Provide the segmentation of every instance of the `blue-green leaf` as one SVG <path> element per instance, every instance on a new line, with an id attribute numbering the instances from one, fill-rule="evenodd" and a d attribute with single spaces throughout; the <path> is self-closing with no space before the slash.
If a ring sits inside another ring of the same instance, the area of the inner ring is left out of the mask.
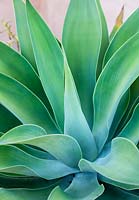
<path id="1" fill-rule="evenodd" d="M 138 172 L 139 164 L 139 152 L 137 148 L 134 143 L 133 144 L 130 140 L 123 138 L 117 138 L 112 141 L 111 147 L 107 155 L 99 158 L 95 161 L 94 162 L 90 162 L 86 160 L 81 160 L 79 164 L 79 166 L 82 171 L 96 171 L 100 174 L 109 179 L 113 181 L 116 181 L 117 186 L 121 186 L 127 190 L 139 189 L 139 170 Z"/>
<path id="2" fill-rule="evenodd" d="M 36 60 L 38 70 L 43 87 L 48 98 L 53 109 L 56 120 L 62 130 L 63 130 L 64 124 L 64 61 L 63 57 L 62 52 L 58 43 L 46 24 L 36 11 L 32 6 L 30 2 L 28 0 L 26 1 L 27 17 L 29 26 L 30 34 L 32 42 L 34 53 Z"/>
<path id="3" fill-rule="evenodd" d="M 27 87 L 39 97 L 45 104 L 48 108 L 50 111 L 50 105 L 45 94 L 40 80 L 38 76 L 26 59 L 15 51 L 6 45 L 4 43 L 0 42 L 0 50 L 1 54 L 0 59 L 0 73 L 2 73 L 15 79 Z"/>
<path id="4" fill-rule="evenodd" d="M 68 62 L 75 81 L 81 102 L 82 108 L 86 118 L 91 128 L 92 128 L 92 124 L 93 120 L 92 115 L 93 112 L 92 97 L 93 92 L 96 81 L 96 73 L 102 37 L 102 30 L 99 13 L 97 6 L 97 2 L 93 0 L 71 0 L 65 21 L 63 33 L 63 43 L 67 57 Z"/>
<path id="5" fill-rule="evenodd" d="M 5 75 L 0 73 L 0 103 L 13 113 L 23 124 L 35 124 L 40 126 L 50 133 L 57 133 L 59 132 L 56 126 L 46 108 L 39 98 L 36 97 L 31 91 L 15 80 Z"/>
<path id="6" fill-rule="evenodd" d="M 82 154 L 79 146 L 75 139 L 74 139 L 71 137 L 66 135 L 58 134 L 44 135 L 46 134 L 44 130 L 39 127 L 38 127 L 31 125 L 24 125 L 26 126 L 21 126 L 13 129 L 5 134 L 1 137 L 0 138 L 0 145 L 15 144 L 26 144 L 35 146 L 41 148 L 46 151 L 53 155 L 56 159 L 60 160 L 66 164 L 73 167 L 77 167 L 78 163 L 82 156 Z M 71 155 L 70 157 L 68 156 Z M 20 131 L 21 129 L 21 133 Z"/>
<path id="7" fill-rule="evenodd" d="M 59 187 L 57 186 L 51 193 L 48 199 L 49 200 L 58 200 L 56 199 L 65 200 L 94 200 L 98 198 L 104 191 L 104 187 L 103 185 L 99 185 L 97 178 L 96 173 L 80 173 L 76 174 L 68 188 L 64 191 Z"/>
<path id="8" fill-rule="evenodd" d="M 102 66 L 105 53 L 107 48 L 109 44 L 109 36 L 107 24 L 103 11 L 102 7 L 101 6 L 100 0 L 96 0 L 99 12 L 101 24 L 102 29 L 102 33 L 101 46 L 99 57 L 97 69 L 97 76 L 98 78 L 102 70 Z"/>
<path id="9" fill-rule="evenodd" d="M 135 109 L 132 116 L 130 120 L 120 133 L 118 136 L 120 137 L 124 137 L 129 139 L 135 143 L 137 145 L 139 141 L 139 103 L 135 108 Z"/>
<path id="10" fill-rule="evenodd" d="M 38 176 L 45 179 L 49 180 L 59 178 L 67 175 L 70 174 L 76 173 L 78 170 L 72 168 L 57 160 L 48 160 L 40 159 L 36 157 L 34 157 L 28 154 L 14 146 L 11 146 L 8 145 L 4 146 L 0 146 L 0 156 L 1 160 L 0 165 L 0 172 L 3 172 L 13 174 L 29 176 Z"/>
<path id="11" fill-rule="evenodd" d="M 116 132 L 117 129 L 119 124 L 120 124 L 121 120 L 126 112 L 127 109 L 129 104 L 130 98 L 130 90 L 128 90 L 123 96 L 121 99 L 115 114 L 112 124 L 110 129 L 109 136 L 108 140 L 111 141 L 111 139 L 115 136 Z"/>
<path id="12" fill-rule="evenodd" d="M 109 134 L 109 130 L 111 125 L 118 105 L 123 95 L 137 78 L 139 75 L 139 69 L 138 65 L 139 61 L 139 33 L 135 35 L 124 44 L 110 60 L 105 67 L 97 83 L 95 88 L 93 100 L 94 104 L 94 122 L 93 133 L 95 137 L 97 145 L 98 145 L 99 151 L 101 151 L 107 139 Z"/>
<path id="13" fill-rule="evenodd" d="M 139 196 L 137 195 L 135 195 L 119 188 L 114 187 L 109 185 L 105 185 L 105 192 L 97 199 L 100 200 L 124 200 L 122 199 L 127 200 L 138 200 L 139 198 Z"/>
<path id="14" fill-rule="evenodd" d="M 65 59 L 65 86 L 64 103 L 65 119 L 64 126 L 64 130 L 65 134 L 67 134 L 75 138 L 78 142 L 81 148 L 83 153 L 83 157 L 89 160 L 92 160 L 96 158 L 97 154 L 97 149 L 93 134 L 92 133 L 89 127 L 81 108 L 79 97 L 77 92 L 75 84 L 71 73 L 67 63 Z"/>
<path id="15" fill-rule="evenodd" d="M 127 20 L 119 30 L 115 36 L 114 37 L 110 44 L 106 53 L 104 61 L 104 66 L 108 61 L 119 48 L 130 38 L 138 32 L 139 32 L 139 9 L 137 9 Z"/>
<path id="16" fill-rule="evenodd" d="M 28 28 L 26 12 L 25 7 L 25 2 L 24 4 L 23 0 L 13 0 L 14 6 L 15 15 L 16 19 L 16 25 L 18 36 L 20 47 L 21 53 L 32 65 L 37 72 L 37 68 L 34 55 L 32 46 L 31 41 L 31 40 Z"/>
<path id="17" fill-rule="evenodd" d="M 49 194 L 53 188 L 52 186 L 52 188 L 36 189 L 37 190 L 23 189 L 8 189 L 0 188 L 0 195 L 1 199 L 6 200 L 43 200 L 47 199 L 47 198 Z"/>

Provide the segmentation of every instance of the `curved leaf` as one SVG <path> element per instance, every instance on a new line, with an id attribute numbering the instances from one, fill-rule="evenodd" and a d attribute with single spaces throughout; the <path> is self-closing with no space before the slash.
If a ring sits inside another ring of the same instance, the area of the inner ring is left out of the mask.
<path id="1" fill-rule="evenodd" d="M 139 85 L 139 78 L 137 78 L 135 82 L 131 85 L 130 90 L 130 95 L 131 93 L 130 97 L 130 100 L 128 108 L 121 122 L 123 128 L 130 119 L 136 106 L 139 102 L 139 87 L 138 89 Z"/>
<path id="2" fill-rule="evenodd" d="M 33 190 L 25 189 L 8 189 L 0 188 L 0 197 L 5 200 L 10 200 L 8 199 L 13 200 L 45 200 L 48 196 L 52 189 L 53 188 L 47 189 L 48 188 L 44 189 Z"/>
<path id="3" fill-rule="evenodd" d="M 1 54 L 0 59 L 0 73 L 2 73 L 15 79 L 20 82 L 27 87 L 33 92 L 43 101 L 50 111 L 51 111 L 51 108 L 47 98 L 42 87 L 40 80 L 38 76 L 35 72 L 32 67 L 23 56 L 22 56 L 12 49 L 6 45 L 4 43 L 0 42 L 0 50 Z"/>
<path id="4" fill-rule="evenodd" d="M 21 123 L 13 114 L 0 104 L 0 132 L 4 132 L 3 133 L 16 126 L 20 125 Z"/>
<path id="5" fill-rule="evenodd" d="M 72 182 L 66 190 L 65 188 L 65 192 L 68 194 L 72 197 L 76 199 L 91 199 L 91 200 L 95 199 L 99 196 L 104 192 L 104 186 L 99 184 L 97 178 L 97 174 L 95 173 L 79 173 L 75 175 Z"/>
<path id="6" fill-rule="evenodd" d="M 127 20 L 119 30 L 111 42 L 106 53 L 104 61 L 104 65 L 105 65 L 115 52 L 130 38 L 138 32 L 139 32 L 139 25 L 138 27 L 139 21 L 139 9 L 137 9 Z"/>
<path id="7" fill-rule="evenodd" d="M 97 76 L 98 78 L 102 70 L 103 59 L 107 48 L 109 44 L 109 36 L 107 24 L 102 8 L 100 2 L 100 0 L 96 0 L 100 16 L 102 29 L 102 34 L 101 47 L 99 57 L 97 69 Z"/>
<path id="8" fill-rule="evenodd" d="M 17 189 L 15 188 L 20 188 L 24 189 L 22 188 L 34 189 L 49 188 L 50 186 L 54 186 L 54 187 L 58 184 L 60 183 L 60 179 L 54 180 L 47 181 L 46 179 L 43 179 L 39 177 L 20 176 L 16 176 L 8 175 L 0 173 L 0 187 L 6 188 L 8 189 L 12 188 Z"/>
<path id="9" fill-rule="evenodd" d="M 139 75 L 139 66 L 138 68 L 139 58 L 138 54 L 139 52 L 139 33 L 137 33 L 137 34 L 130 39 L 129 39 L 127 43 L 122 46 L 117 52 L 110 60 L 107 64 L 103 72 L 98 80 L 94 93 L 93 101 L 94 103 L 94 123 L 93 132 L 100 152 L 103 147 L 108 137 L 110 127 L 115 114 L 116 110 L 121 98 L 128 89 L 137 78 Z M 117 66 L 118 63 L 118 68 Z"/>
<path id="10" fill-rule="evenodd" d="M 118 136 L 120 137 L 124 137 L 129 139 L 135 143 L 137 145 L 139 141 L 139 103 L 135 108 L 134 112 L 130 120 Z"/>
<path id="11" fill-rule="evenodd" d="M 19 174 L 29 176 L 38 176 L 45 179 L 49 180 L 59 178 L 65 176 L 69 174 L 72 174 L 78 171 L 79 170 L 75 169 L 69 167 L 61 162 L 57 160 L 46 160 L 37 158 L 30 155 L 21 150 L 16 147 L 6 145 L 8 146 L 0 146 L 0 156 L 1 160 L 0 165 L 0 172 L 4 172 L 12 174 Z"/>
<path id="12" fill-rule="evenodd" d="M 21 53 L 32 65 L 37 72 L 37 68 L 34 55 L 32 46 L 31 41 L 31 40 L 28 28 L 26 12 L 25 7 L 25 2 L 24 4 L 23 0 L 13 0 L 14 6 L 15 15 L 16 19 L 16 25 L 19 41 L 21 52 Z"/>
<path id="13" fill-rule="evenodd" d="M 55 133 L 59 132 L 56 127 L 51 117 L 46 108 L 40 100 L 29 90 L 21 84 L 15 80 L 5 75 L 0 73 L 0 103 L 6 107 L 9 110 L 24 124 L 35 124 L 40 126 L 50 133 Z"/>
<path id="14" fill-rule="evenodd" d="M 46 131 L 42 128 L 38 126 L 34 125 L 29 125 L 29 124 L 27 125 L 22 125 L 14 128 L 10 130 L 6 133 L 0 137 L 0 141 L 1 140 L 5 142 L 16 143 L 16 142 L 21 140 L 25 141 L 23 140 L 28 140 L 33 138 L 42 136 L 46 135 Z"/>
<path id="15" fill-rule="evenodd" d="M 110 129 L 109 136 L 108 140 L 111 141 L 114 136 L 115 136 L 116 132 L 117 129 L 119 124 L 120 124 L 121 120 L 126 112 L 127 109 L 129 104 L 130 98 L 130 90 L 128 90 L 123 96 L 121 99 L 115 114 L 112 124 Z"/>
<path id="16" fill-rule="evenodd" d="M 81 102 L 82 108 L 86 118 L 91 128 L 92 128 L 93 119 L 92 117 L 93 109 L 92 100 L 92 96 L 94 88 L 96 81 L 96 73 L 101 43 L 102 37 L 101 23 L 96 1 L 92 0 L 71 0 L 65 21 L 63 33 L 63 43 L 67 57 L 68 62 L 75 81 Z"/>
<path id="17" fill-rule="evenodd" d="M 105 177 L 112 180 L 112 181 L 116 181 L 117 186 L 122 184 L 123 187 L 125 183 L 125 189 L 133 190 L 134 189 L 139 189 L 139 170 L 138 172 L 139 164 L 139 152 L 137 148 L 131 141 L 124 138 L 117 138 L 112 141 L 110 152 L 104 157 L 101 157 L 96 160 L 97 161 L 91 162 L 85 160 L 81 160 L 79 164 L 79 166 L 82 171 L 87 171 L 85 170 L 92 171 L 96 171 Z"/>
<path id="18" fill-rule="evenodd" d="M 124 200 L 122 199 L 127 200 L 138 200 L 139 198 L 139 196 L 132 194 L 126 191 L 122 190 L 119 188 L 114 187 L 109 185 L 105 186 L 105 191 L 102 196 L 97 199 L 100 200 Z"/>
<path id="19" fill-rule="evenodd" d="M 89 160 L 92 160 L 96 158 L 97 156 L 97 149 L 93 134 L 92 133 L 88 125 L 84 115 L 82 111 L 80 103 L 79 98 L 74 81 L 72 75 L 68 66 L 66 62 L 65 64 L 65 85 L 64 104 L 65 117 L 64 128 L 64 132 L 69 135 L 75 138 L 78 142 L 81 148 L 83 153 L 83 157 Z"/>
<path id="20" fill-rule="evenodd" d="M 72 189 L 71 193 L 70 193 L 71 195 L 68 194 L 69 190 L 68 188 L 68 192 L 65 192 L 58 186 L 51 192 L 49 198 L 48 196 L 48 200 L 58 200 L 56 199 L 65 200 L 94 200 L 100 196 L 103 192 L 104 191 L 104 187 L 103 186 L 98 184 L 96 177 L 95 178 L 94 174 L 90 175 L 87 173 L 82 174 L 78 174 L 71 184 L 70 189 Z"/>
<path id="21" fill-rule="evenodd" d="M 36 127 L 31 128 L 31 126 L 20 126 L 20 127 L 13 129 L 5 134 L 1 137 L 0 138 L 0 145 L 15 144 L 26 144 L 35 146 L 43 149 L 53 155 L 56 159 L 60 160 L 66 164 L 67 164 L 72 167 L 77 167 L 78 163 L 82 156 L 82 154 L 79 146 L 75 139 L 69 136 L 60 134 L 44 135 L 46 133 L 41 129 Z M 71 155 L 70 157 L 68 156 Z M 38 132 L 37 130 L 38 128 Z M 35 133 L 36 131 L 36 135 Z"/>
<path id="22" fill-rule="evenodd" d="M 38 70 L 42 84 L 50 103 L 53 109 L 55 117 L 61 129 L 63 130 L 64 124 L 64 62 L 62 52 L 60 48 L 58 43 L 45 23 L 36 11 L 32 6 L 28 0 L 26 2 L 27 16 L 32 43 L 38 69 Z M 36 25 L 37 22 L 37 27 Z"/>

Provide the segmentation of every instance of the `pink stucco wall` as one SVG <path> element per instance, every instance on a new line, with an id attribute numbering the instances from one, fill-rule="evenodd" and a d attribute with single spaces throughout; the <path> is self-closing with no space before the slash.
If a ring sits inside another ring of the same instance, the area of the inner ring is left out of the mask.
<path id="1" fill-rule="evenodd" d="M 69 0 L 31 0 L 39 11 L 40 11 L 43 16 L 51 28 L 54 33 L 60 38 L 61 36 L 61 32 L 64 20 L 65 13 L 69 3 Z M 125 20 L 139 5 L 139 0 L 112 0 L 101 0 L 102 5 L 108 22 L 109 30 L 111 30 L 113 25 L 115 21 L 115 19 L 121 8 L 124 3 L 125 7 Z M 15 31 L 14 20 L 13 8 L 12 4 L 12 0 L 0 0 L 0 20 L 10 21 L 11 22 L 13 31 Z M 4 40 L 6 41 L 8 40 L 7 35 L 5 32 L 4 33 L 0 33 L 0 40 Z M 3 24 L 2 26 L 0 22 L 0 31 L 4 30 Z"/>

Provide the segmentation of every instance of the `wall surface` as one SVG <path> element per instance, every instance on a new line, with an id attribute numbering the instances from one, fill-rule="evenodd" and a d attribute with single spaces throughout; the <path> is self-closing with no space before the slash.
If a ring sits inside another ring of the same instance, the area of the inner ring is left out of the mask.
<path id="1" fill-rule="evenodd" d="M 53 32 L 57 35 L 57 37 L 61 38 L 62 26 L 63 26 L 64 18 L 69 2 L 69 0 L 31 0 L 35 6 L 39 11 L 41 14 L 45 19 L 51 28 Z M 111 30 L 115 21 L 115 19 L 119 12 L 122 6 L 125 5 L 125 20 L 139 5 L 139 0 L 112 0 L 101 0 L 101 1 L 108 23 L 109 30 Z M 2 23 L 2 20 L 7 21 L 12 25 L 12 29 L 14 33 L 15 31 L 14 14 L 13 9 L 12 0 L 0 0 L 0 40 L 8 41 L 7 33 L 4 31 L 5 29 Z"/>

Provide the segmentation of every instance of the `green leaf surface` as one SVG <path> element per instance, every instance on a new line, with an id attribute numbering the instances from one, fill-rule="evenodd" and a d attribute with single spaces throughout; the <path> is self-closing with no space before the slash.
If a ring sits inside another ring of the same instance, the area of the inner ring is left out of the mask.
<path id="1" fill-rule="evenodd" d="M 64 130 L 65 134 L 67 134 L 75 138 L 78 142 L 81 148 L 83 153 L 83 157 L 87 159 L 92 160 L 96 158 L 97 154 L 97 149 L 93 134 L 92 133 L 89 127 L 81 108 L 79 97 L 77 92 L 75 84 L 71 73 L 67 63 L 65 62 L 65 86 L 64 103 L 65 119 L 64 126 Z"/>
<path id="2" fill-rule="evenodd" d="M 38 126 L 34 125 L 29 125 L 30 124 L 26 125 L 22 125 L 14 128 L 10 130 L 1 137 L 0 136 L 0 140 L 4 141 L 5 142 L 15 143 L 21 140 L 28 140 L 34 138 L 43 136 L 47 134 L 45 130 L 42 128 Z"/>
<path id="3" fill-rule="evenodd" d="M 97 145 L 98 145 L 99 151 L 101 151 L 107 139 L 109 134 L 109 130 L 119 103 L 122 97 L 135 80 L 138 78 L 139 74 L 139 69 L 138 65 L 139 61 L 139 33 L 137 33 L 137 34 L 127 41 L 117 52 L 110 60 L 107 64 L 103 72 L 98 80 L 94 93 L 93 99 L 94 105 L 94 122 L 93 133 L 95 137 Z"/>
<path id="4" fill-rule="evenodd" d="M 94 200 L 96 199 L 103 193 L 104 189 L 103 185 L 99 185 L 95 176 L 93 175 L 95 174 L 90 175 L 87 173 L 83 173 L 85 174 L 78 174 L 71 184 L 71 185 L 67 192 L 65 192 L 58 186 L 51 192 L 49 198 L 48 196 L 48 200 Z M 72 193 L 68 194 L 69 193 L 69 189 L 72 190 Z"/>
<path id="5" fill-rule="evenodd" d="M 105 65 L 115 52 L 130 38 L 135 34 L 138 32 L 139 32 L 139 25 L 138 27 L 139 21 L 139 9 L 137 9 L 127 20 L 119 30 L 117 33 L 114 37 L 110 44 L 106 53 L 104 61 L 104 65 Z"/>
<path id="6" fill-rule="evenodd" d="M 64 28 L 63 33 L 63 43 L 67 58 L 72 73 L 75 81 L 81 102 L 82 108 L 86 118 L 91 128 L 92 128 L 93 119 L 92 117 L 93 109 L 92 100 L 92 96 L 94 88 L 96 81 L 96 72 L 97 68 L 98 60 L 101 44 L 102 34 L 102 30 L 99 13 L 96 1 L 92 0 L 85 0 L 87 1 L 79 0 L 71 0 L 70 3 L 65 20 Z"/>
<path id="7" fill-rule="evenodd" d="M 63 130 L 64 124 L 64 62 L 62 52 L 59 45 L 57 41 L 43 20 L 32 6 L 28 0 L 26 2 L 27 16 L 32 43 L 38 69 L 38 70 L 43 87 L 49 100 L 54 112 L 54 114 L 59 125 L 62 130 Z"/>
<path id="8" fill-rule="evenodd" d="M 35 124 L 40 126 L 50 133 L 57 133 L 59 132 L 56 127 L 51 117 L 43 103 L 29 90 L 21 84 L 15 80 L 3 74 L 0 74 L 0 103 L 6 107 L 9 110 L 24 124 Z"/>
<path id="9" fill-rule="evenodd" d="M 108 140 L 111 141 L 114 136 L 115 136 L 117 128 L 118 128 L 118 126 L 120 123 L 122 119 L 122 118 L 126 112 L 127 109 L 129 104 L 130 98 L 130 90 L 128 90 L 123 96 L 121 99 L 115 114 L 112 124 L 110 129 L 109 136 Z"/>
<path id="10" fill-rule="evenodd" d="M 38 127 L 35 127 L 31 128 L 31 126 L 20 126 L 20 127 L 13 129 L 5 134 L 1 137 L 0 138 L 0 145 L 15 144 L 26 144 L 35 146 L 41 148 L 46 151 L 53 155 L 56 159 L 60 160 L 66 164 L 72 167 L 77 167 L 78 163 L 82 156 L 81 150 L 76 140 L 69 136 L 60 134 L 44 135 L 45 133 L 43 130 Z M 38 132 L 37 130 L 38 128 Z M 20 131 L 21 129 L 21 133 Z"/>
<path id="11" fill-rule="evenodd" d="M 12 128 L 21 124 L 21 123 L 13 114 L 0 104 L 0 132 L 6 133 L 4 132 L 6 132 Z"/>
<path id="12" fill-rule="evenodd" d="M 102 196 L 99 197 L 98 200 L 124 200 L 122 199 L 127 200 L 138 200 L 139 198 L 139 196 L 132 194 L 126 191 L 122 190 L 119 188 L 114 187 L 109 185 L 105 186 L 105 191 Z"/>
<path id="13" fill-rule="evenodd" d="M 69 167 L 61 162 L 57 160 L 46 160 L 37 158 L 30 155 L 21 150 L 16 147 L 7 145 L 8 146 L 0 146 L 0 156 L 1 160 L 0 165 L 0 172 L 4 172 L 8 173 L 24 175 L 29 176 L 36 176 L 49 180 L 58 178 L 77 172 L 77 169 L 74 169 Z"/>
<path id="14" fill-rule="evenodd" d="M 41 158 L 42 159 L 55 160 L 55 156 L 54 158 L 52 155 L 45 151 L 41 149 L 36 148 L 38 147 L 26 145 L 20 144 L 16 144 L 15 146 L 27 153 L 35 157 Z"/>
<path id="15" fill-rule="evenodd" d="M 123 188 L 125 183 L 125 189 L 133 190 L 134 189 L 139 189 L 139 170 L 138 172 L 139 164 L 139 152 L 136 146 L 130 140 L 123 138 L 117 138 L 112 141 L 110 152 L 106 154 L 106 156 L 98 158 L 96 161 L 92 162 L 87 161 L 82 159 L 79 164 L 80 169 L 83 171 L 96 171 L 100 174 L 109 179 L 113 181 L 116 181 L 117 187 L 119 182 L 119 188 L 122 185 Z"/>
<path id="16" fill-rule="evenodd" d="M 131 85 L 130 90 L 130 100 L 128 108 L 121 122 L 123 128 L 130 119 L 136 106 L 139 102 L 139 78 L 137 78 L 135 82 Z"/>
<path id="17" fill-rule="evenodd" d="M 97 178 L 97 174 L 95 173 L 80 173 L 76 174 L 68 188 L 65 189 L 65 192 L 75 199 L 86 199 L 91 200 L 95 199 L 102 194 L 104 190 L 104 186 L 99 184 Z"/>
<path id="18" fill-rule="evenodd" d="M 56 180 L 52 180 L 48 181 L 45 179 L 43 179 L 39 177 L 20 176 L 15 176 L 0 173 L 0 187 L 7 188 L 7 189 L 14 188 L 14 189 L 19 188 L 34 189 L 49 188 L 50 186 L 54 186 L 54 187 L 58 184 L 59 184 L 61 180 L 59 178 L 56 182 Z"/>
<path id="19" fill-rule="evenodd" d="M 37 72 L 37 68 L 34 55 L 29 32 L 28 26 L 26 13 L 25 4 L 23 1 L 24 0 L 13 0 L 15 16 L 16 18 L 16 25 L 18 36 L 20 47 L 21 53 L 32 65 Z"/>
<path id="20" fill-rule="evenodd" d="M 103 11 L 100 1 L 101 0 L 96 0 L 98 8 L 98 9 L 100 16 L 101 24 L 102 28 L 102 32 L 101 47 L 99 57 L 97 69 L 97 76 L 98 78 L 102 70 L 103 59 L 107 48 L 109 44 L 109 36 L 107 24 Z"/>
<path id="21" fill-rule="evenodd" d="M 2 73 L 15 79 L 20 82 L 27 87 L 37 95 L 45 104 L 48 108 L 50 110 L 51 110 L 50 105 L 42 87 L 41 82 L 38 76 L 26 59 L 11 48 L 4 44 L 5 43 L 0 42 L 0 50 L 1 54 L 0 61 L 0 73 Z M 20 1 L 22 0 L 18 0 Z"/>
<path id="22" fill-rule="evenodd" d="M 51 191 L 51 187 L 50 189 L 45 188 L 47 189 L 30 190 L 28 189 L 8 189 L 0 188 L 0 195 L 1 199 L 6 200 L 46 200 L 48 196 Z"/>
<path id="23" fill-rule="evenodd" d="M 139 141 L 139 103 L 135 108 L 135 109 L 132 116 L 130 120 L 118 136 L 120 137 L 124 137 L 129 139 L 135 143 L 137 145 Z"/>

